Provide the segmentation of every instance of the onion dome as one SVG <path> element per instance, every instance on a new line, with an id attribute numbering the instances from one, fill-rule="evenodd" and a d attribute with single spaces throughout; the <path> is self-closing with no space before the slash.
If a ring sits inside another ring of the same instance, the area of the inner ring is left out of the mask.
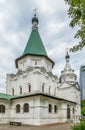
<path id="1" fill-rule="evenodd" d="M 35 22 L 38 24 L 39 21 L 37 17 L 36 18 L 36 14 L 34 14 L 34 17 L 32 19 L 32 24 Z"/>
<path id="2" fill-rule="evenodd" d="M 69 59 L 70 57 L 68 53 L 68 51 L 65 57 L 65 59 Z"/>

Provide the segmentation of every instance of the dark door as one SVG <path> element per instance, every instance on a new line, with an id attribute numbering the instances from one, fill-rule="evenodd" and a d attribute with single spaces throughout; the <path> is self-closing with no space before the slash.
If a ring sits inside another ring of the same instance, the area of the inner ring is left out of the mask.
<path id="1" fill-rule="evenodd" d="M 67 111 L 67 119 L 70 119 L 70 108 L 68 106 Z"/>

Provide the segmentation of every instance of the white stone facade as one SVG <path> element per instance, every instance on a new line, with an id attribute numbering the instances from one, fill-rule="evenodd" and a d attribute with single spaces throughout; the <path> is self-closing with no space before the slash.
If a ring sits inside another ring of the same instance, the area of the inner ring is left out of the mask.
<path id="1" fill-rule="evenodd" d="M 22 122 L 22 124 L 39 125 L 54 123 L 59 122 L 64 122 L 68 121 L 67 114 L 67 107 L 69 104 L 70 110 L 70 116 L 69 120 L 73 121 L 75 116 L 80 116 L 80 91 L 76 82 L 72 82 L 76 84 L 73 84 L 69 82 L 59 82 L 59 78 L 58 77 L 53 75 L 51 69 L 48 73 L 47 67 L 46 69 L 47 61 L 44 65 L 46 66 L 41 66 L 44 58 L 43 58 L 38 61 L 42 63 L 36 65 L 32 62 L 31 61 L 32 65 L 25 66 L 25 64 L 24 63 L 25 68 L 22 67 L 18 65 L 18 73 L 17 71 L 16 75 L 12 74 L 7 74 L 7 94 L 11 94 L 10 95 L 14 94 L 15 97 L 11 99 L 8 101 L 1 101 L 1 104 L 5 105 L 6 109 L 6 113 L 4 113 L 0 114 L 1 123 L 9 123 L 10 121 L 15 122 Z M 29 112 L 23 112 L 23 106 L 25 103 L 29 104 Z M 18 113 L 16 113 L 16 105 L 19 104 L 20 106 L 20 112 Z M 52 110 L 53 111 L 49 112 L 49 104 L 53 105 L 52 106 Z M 20 87 L 22 87 L 22 92 L 20 95 Z M 56 113 L 54 107 L 54 106 L 56 105 L 57 109 Z M 29 84 L 31 87 L 30 93 L 29 90 Z M 73 107 L 75 110 L 74 114 L 73 112 Z M 12 90 L 14 90 L 14 93 L 12 93 Z M 38 59 L 36 56 L 35 59 Z M 28 57 L 25 58 L 29 58 L 29 55 Z M 44 88 L 41 87 L 44 86 Z M 2 117 L 3 114 L 3 119 Z"/>

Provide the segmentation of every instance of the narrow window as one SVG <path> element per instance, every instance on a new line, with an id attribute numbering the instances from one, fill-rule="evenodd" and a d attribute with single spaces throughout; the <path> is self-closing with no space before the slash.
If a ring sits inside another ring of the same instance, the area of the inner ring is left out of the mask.
<path id="1" fill-rule="evenodd" d="M 14 97 L 14 89 L 12 87 L 12 94 Z"/>
<path id="2" fill-rule="evenodd" d="M 42 85 L 42 91 L 44 94 L 44 82 Z"/>
<path id="3" fill-rule="evenodd" d="M 54 113 L 57 113 L 57 106 L 55 104 L 54 109 Z"/>
<path id="4" fill-rule="evenodd" d="M 44 85 L 42 85 L 42 91 L 44 94 Z"/>
<path id="5" fill-rule="evenodd" d="M 20 105 L 18 103 L 16 106 L 16 113 L 20 113 Z"/>
<path id="6" fill-rule="evenodd" d="M 75 108 L 73 108 L 72 112 L 73 110 L 73 114 L 75 114 Z"/>
<path id="7" fill-rule="evenodd" d="M 68 103 L 67 108 L 67 119 L 70 119 L 71 114 L 70 111 L 70 105 Z"/>
<path id="8" fill-rule="evenodd" d="M 37 65 L 37 61 L 36 60 L 35 65 Z"/>
<path id="9" fill-rule="evenodd" d="M 29 104 L 25 103 L 23 107 L 23 111 L 25 112 L 29 112 Z"/>
<path id="10" fill-rule="evenodd" d="M 0 113 L 5 113 L 5 106 L 4 105 L 0 105 Z"/>
<path id="11" fill-rule="evenodd" d="M 22 94 L 22 87 L 20 85 L 20 94 Z"/>
<path id="12" fill-rule="evenodd" d="M 28 91 L 30 94 L 31 90 L 31 84 L 28 84 Z"/>
<path id="13" fill-rule="evenodd" d="M 52 111 L 52 105 L 50 103 L 48 107 L 48 112 L 51 113 Z"/>
<path id="14" fill-rule="evenodd" d="M 5 112 L 5 106 L 3 104 L 2 111 L 4 114 Z"/>

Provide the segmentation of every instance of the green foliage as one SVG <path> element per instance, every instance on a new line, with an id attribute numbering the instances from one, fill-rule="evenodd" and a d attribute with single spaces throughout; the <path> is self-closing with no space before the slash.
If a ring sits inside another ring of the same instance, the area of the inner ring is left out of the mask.
<path id="1" fill-rule="evenodd" d="M 82 108 L 81 109 L 81 114 L 85 116 L 85 107 L 84 107 Z"/>
<path id="2" fill-rule="evenodd" d="M 85 119 L 83 117 L 80 121 L 80 123 L 72 126 L 72 128 L 71 126 L 72 130 L 85 130 Z M 85 100 L 81 100 L 81 112 L 83 116 L 85 113 Z"/>
<path id="3" fill-rule="evenodd" d="M 70 25 L 72 28 L 76 26 L 77 24 L 79 26 L 79 30 L 77 30 L 77 32 L 74 37 L 75 38 L 80 39 L 80 41 L 78 45 L 72 46 L 74 47 L 69 50 L 73 52 L 74 52 L 78 50 L 83 48 L 85 45 L 85 0 L 65 0 L 66 2 L 69 6 L 68 15 L 71 19 Z"/>
<path id="4" fill-rule="evenodd" d="M 85 107 L 85 100 L 81 100 L 81 108 Z"/>
<path id="5" fill-rule="evenodd" d="M 85 122 L 83 121 L 79 124 L 75 124 L 77 125 L 72 126 L 72 130 L 85 130 Z"/>
<path id="6" fill-rule="evenodd" d="M 81 103 L 81 114 L 85 116 L 85 100 L 82 100 Z"/>

